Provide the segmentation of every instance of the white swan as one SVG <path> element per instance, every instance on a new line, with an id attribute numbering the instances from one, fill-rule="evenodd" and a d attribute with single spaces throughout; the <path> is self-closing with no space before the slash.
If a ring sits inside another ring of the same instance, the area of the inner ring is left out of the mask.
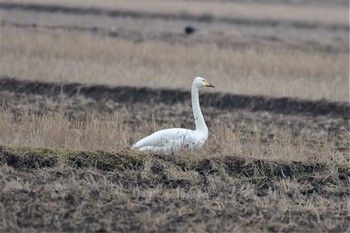
<path id="1" fill-rule="evenodd" d="M 199 99 L 199 88 L 204 87 L 215 87 L 202 77 L 198 77 L 193 80 L 192 87 L 191 95 L 192 101 L 192 108 L 196 126 L 196 130 L 192 130 L 181 128 L 174 128 L 161 130 L 154 133 L 142 139 L 133 145 L 131 149 L 137 149 L 141 151 L 147 151 L 158 152 L 167 154 L 180 152 L 184 150 L 194 151 L 200 149 L 204 144 L 208 137 L 208 129 L 205 122 L 200 108 Z"/>

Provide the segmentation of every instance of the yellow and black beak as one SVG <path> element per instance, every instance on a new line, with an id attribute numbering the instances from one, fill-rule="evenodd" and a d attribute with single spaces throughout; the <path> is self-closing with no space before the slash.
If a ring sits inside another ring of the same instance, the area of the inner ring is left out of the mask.
<path id="1" fill-rule="evenodd" d="M 206 87 L 210 87 L 214 88 L 215 87 L 206 80 L 205 81 L 205 85 Z"/>

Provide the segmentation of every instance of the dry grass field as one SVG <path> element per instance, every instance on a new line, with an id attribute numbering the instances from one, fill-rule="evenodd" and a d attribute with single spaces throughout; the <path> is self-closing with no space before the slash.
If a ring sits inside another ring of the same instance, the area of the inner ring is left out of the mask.
<path id="1" fill-rule="evenodd" d="M 255 12 L 260 12 L 259 20 L 251 18 L 258 13 L 239 16 L 239 20 L 233 17 L 236 4 L 228 5 L 211 2 L 212 6 L 202 10 L 194 0 L 188 8 L 199 10 L 197 15 L 190 11 L 185 14 L 193 17 L 184 17 L 183 2 L 179 1 L 168 1 L 169 7 L 173 11 L 166 16 L 159 14 L 160 9 L 147 6 L 147 12 L 136 11 L 135 4 L 115 4 L 115 8 L 108 5 L 112 2 L 106 1 L 106 7 L 92 8 L 88 4 L 84 9 L 79 2 L 60 7 L 39 8 L 42 4 L 24 7 L 3 5 L 1 11 L 1 74 L 23 79 L 42 80 L 60 82 L 75 82 L 99 84 L 148 86 L 158 88 L 187 88 L 194 76 L 205 76 L 218 87 L 216 91 L 244 94 L 278 96 L 289 96 L 312 99 L 324 98 L 339 101 L 347 101 L 349 96 L 348 67 L 348 44 L 347 11 L 342 7 L 317 6 L 311 5 L 307 11 L 301 6 L 282 4 L 284 10 L 278 10 L 280 17 L 298 13 L 298 17 L 290 17 L 286 22 L 282 18 L 270 20 L 271 12 L 260 11 L 261 7 L 272 10 L 274 5 L 252 6 Z M 184 35 L 184 26 L 192 25 L 198 31 L 190 36 Z M 216 7 L 228 12 L 224 20 L 214 14 Z M 211 14 L 208 19 L 200 14 Z M 327 15 L 321 23 L 320 16 Z M 317 13 L 321 9 L 328 14 Z M 292 7 L 299 7 L 300 13 Z"/>
<path id="2" fill-rule="evenodd" d="M 350 157 L 349 50 L 348 3 L 342 0 L 296 1 L 285 0 L 247 1 L 144 0 L 140 1 L 109 0 L 91 1 L 12 0 L 0 2 L 0 232 L 7 232 L 221 232 L 349 232 Z M 200 96 L 202 110 L 210 131 L 208 141 L 202 150 L 192 154 L 164 155 L 131 151 L 130 146 L 144 136 L 160 129 L 174 127 L 194 128 L 189 90 L 192 79 L 202 75 L 217 87 L 213 90 L 205 90 Z M 190 26 L 196 30 L 188 35 L 183 29 Z"/>

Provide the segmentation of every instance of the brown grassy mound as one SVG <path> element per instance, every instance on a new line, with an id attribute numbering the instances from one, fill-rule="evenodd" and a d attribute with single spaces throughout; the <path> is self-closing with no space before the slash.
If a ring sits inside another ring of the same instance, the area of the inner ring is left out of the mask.
<path id="1" fill-rule="evenodd" d="M 239 156 L 213 156 L 196 154 L 192 155 L 168 156 L 138 154 L 127 150 L 111 151 L 75 151 L 59 149 L 32 148 L 20 147 L 15 148 L 0 146 L 1 161 L 0 172 L 2 221 L 0 221 L 2 231 L 169 231 L 218 231 L 259 232 L 263 231 L 304 232 L 342 232 L 349 228 L 348 201 L 350 168 L 348 164 L 326 163 L 289 162 L 268 160 L 246 159 Z"/>

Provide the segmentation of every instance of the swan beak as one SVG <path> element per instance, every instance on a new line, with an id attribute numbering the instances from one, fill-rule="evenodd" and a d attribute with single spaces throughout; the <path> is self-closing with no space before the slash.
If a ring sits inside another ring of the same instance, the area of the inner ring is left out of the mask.
<path id="1" fill-rule="evenodd" d="M 214 88 L 216 86 L 214 86 L 207 81 L 205 81 L 205 85 L 206 87 L 210 87 Z"/>

